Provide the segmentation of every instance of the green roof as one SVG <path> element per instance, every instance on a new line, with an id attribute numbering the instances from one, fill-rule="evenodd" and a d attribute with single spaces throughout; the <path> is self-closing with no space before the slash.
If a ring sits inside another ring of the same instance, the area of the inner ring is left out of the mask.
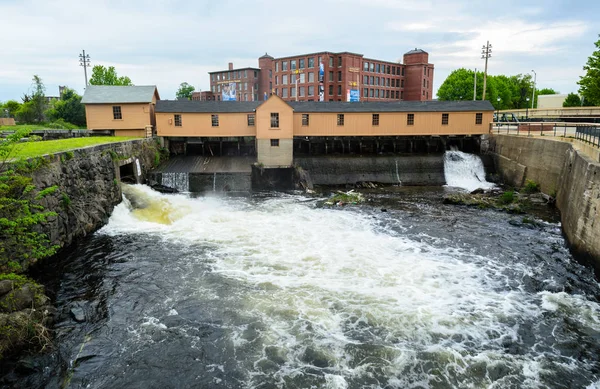
<path id="1" fill-rule="evenodd" d="M 157 95 L 157 99 L 159 99 L 157 90 L 155 85 L 145 86 L 104 86 L 88 85 L 82 99 L 82 104 L 125 103 L 151 103 L 155 92 Z"/>

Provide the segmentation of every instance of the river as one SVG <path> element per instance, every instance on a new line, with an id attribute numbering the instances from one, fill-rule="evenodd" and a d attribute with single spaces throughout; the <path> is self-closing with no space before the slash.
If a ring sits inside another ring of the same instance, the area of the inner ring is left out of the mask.
<path id="1" fill-rule="evenodd" d="M 431 188 L 397 187 L 370 190 L 365 205 L 326 208 L 319 206 L 320 198 L 296 193 L 264 193 L 246 197 L 163 195 L 141 185 L 125 186 L 126 200 L 115 208 L 108 225 L 63 254 L 58 262 L 46 266 L 46 279 L 57 305 L 56 348 L 46 358 L 44 368 L 19 380 L 13 387 L 82 388 L 387 388 L 600 388 L 600 286 L 591 268 L 577 263 L 569 253 L 556 220 L 549 219 L 523 223 L 523 216 L 442 204 L 443 194 L 457 189 L 446 187 Z"/>

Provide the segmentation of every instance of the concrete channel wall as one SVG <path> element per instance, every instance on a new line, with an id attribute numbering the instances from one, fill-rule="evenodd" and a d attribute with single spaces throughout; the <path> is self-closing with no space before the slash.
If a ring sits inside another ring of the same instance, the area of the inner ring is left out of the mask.
<path id="1" fill-rule="evenodd" d="M 497 170 L 507 184 L 520 188 L 527 179 L 539 182 L 542 192 L 556 196 L 557 206 L 561 213 L 562 228 L 573 251 L 577 255 L 592 259 L 596 268 L 600 268 L 600 164 L 598 160 L 598 154 L 594 149 L 590 154 L 585 145 L 579 146 L 566 141 L 552 139 L 523 137 L 502 135 L 493 135 L 490 139 L 490 151 L 494 157 Z"/>

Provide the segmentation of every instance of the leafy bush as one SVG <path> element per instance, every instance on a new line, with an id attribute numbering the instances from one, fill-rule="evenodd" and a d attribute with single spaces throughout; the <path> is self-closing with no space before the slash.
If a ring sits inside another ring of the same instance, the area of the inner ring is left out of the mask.
<path id="1" fill-rule="evenodd" d="M 527 179 L 525 185 L 523 188 L 523 192 L 528 193 L 536 193 L 540 191 L 540 185 L 534 181 Z"/>
<path id="2" fill-rule="evenodd" d="M 498 201 L 502 204 L 509 204 L 513 202 L 515 200 L 514 191 L 505 191 L 500 197 Z"/>
<path id="3" fill-rule="evenodd" d="M 46 127 L 54 129 L 74 130 L 79 129 L 79 127 L 75 125 L 65 121 L 62 119 L 58 119 L 53 122 L 49 123 L 46 124 Z"/>

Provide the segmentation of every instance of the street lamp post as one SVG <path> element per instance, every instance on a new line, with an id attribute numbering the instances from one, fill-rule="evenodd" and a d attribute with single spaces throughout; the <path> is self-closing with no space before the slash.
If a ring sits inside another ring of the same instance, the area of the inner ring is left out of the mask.
<path id="1" fill-rule="evenodd" d="M 533 110 L 534 106 L 535 97 L 536 79 L 537 75 L 535 71 L 533 69 L 532 71 L 534 74 L 534 79 L 532 95 L 532 105 L 531 107 Z"/>
<path id="2" fill-rule="evenodd" d="M 526 119 L 528 119 L 528 115 L 529 103 L 530 99 L 528 96 L 526 99 L 527 102 L 526 107 Z"/>

